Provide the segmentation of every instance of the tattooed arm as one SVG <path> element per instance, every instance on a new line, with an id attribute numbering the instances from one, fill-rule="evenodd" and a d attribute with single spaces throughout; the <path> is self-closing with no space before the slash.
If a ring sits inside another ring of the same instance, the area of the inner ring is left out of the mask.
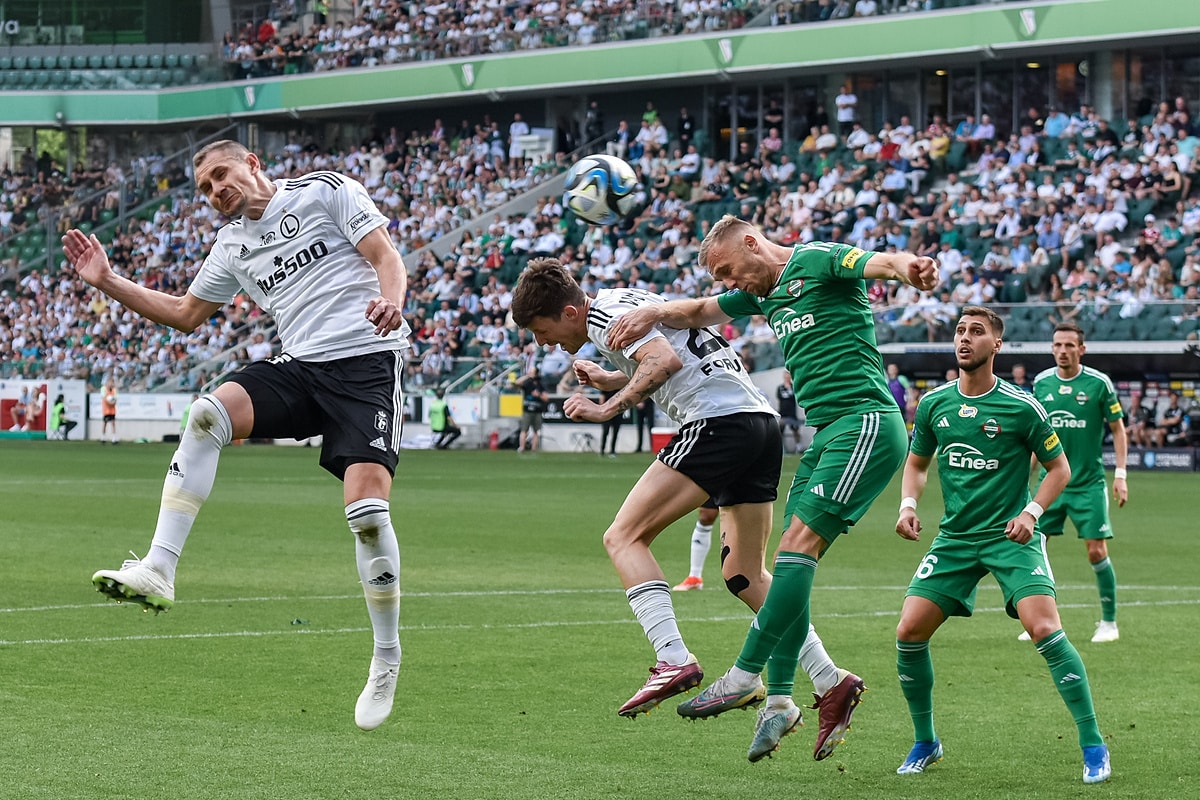
<path id="1" fill-rule="evenodd" d="M 681 368 L 682 364 L 678 356 L 665 338 L 657 337 L 647 342 L 632 356 L 638 363 L 638 368 L 621 390 L 600 405 L 581 394 L 572 395 L 564 404 L 564 413 L 574 421 L 602 422 L 617 416 L 649 397 Z"/>

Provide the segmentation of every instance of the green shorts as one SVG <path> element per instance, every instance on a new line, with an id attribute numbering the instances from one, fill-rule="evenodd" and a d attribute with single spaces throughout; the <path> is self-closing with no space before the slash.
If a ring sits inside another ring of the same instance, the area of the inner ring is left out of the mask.
<path id="1" fill-rule="evenodd" d="M 1065 522 L 1069 518 L 1077 530 L 1078 538 L 1099 540 L 1112 538 L 1113 534 L 1109 514 L 1109 499 L 1107 483 L 1099 481 L 1092 487 L 1086 489 L 1063 492 L 1056 501 L 1047 508 L 1040 519 L 1039 526 L 1040 531 L 1049 536 L 1063 535 L 1065 529 Z"/>
<path id="2" fill-rule="evenodd" d="M 937 604 L 946 616 L 971 616 L 974 609 L 977 585 L 986 574 L 991 573 L 1000 585 L 1005 601 L 1006 611 L 1011 618 L 1017 619 L 1016 604 L 1023 598 L 1035 595 L 1055 596 L 1054 580 L 1045 548 L 1045 537 L 1036 534 L 1026 545 L 1017 544 L 1000 533 L 989 537 L 978 539 L 965 539 L 937 536 L 910 582 L 906 595 L 923 597 Z"/>
<path id="3" fill-rule="evenodd" d="M 872 412 L 848 415 L 821 427 L 803 456 L 790 489 L 785 509 L 784 526 L 789 525 L 793 517 L 798 517 L 829 544 L 858 521 L 887 486 L 906 456 L 908 441 L 903 417 L 897 412 Z"/>

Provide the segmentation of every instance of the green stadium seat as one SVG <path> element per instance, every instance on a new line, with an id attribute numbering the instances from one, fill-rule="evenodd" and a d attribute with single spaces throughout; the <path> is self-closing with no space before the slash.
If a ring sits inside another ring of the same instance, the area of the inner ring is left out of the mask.
<path id="1" fill-rule="evenodd" d="M 75 69 L 84 69 L 88 68 L 88 57 L 83 55 L 75 55 L 72 60 L 72 67 Z"/>
<path id="2" fill-rule="evenodd" d="M 116 69 L 118 66 L 118 57 L 114 54 L 108 54 L 103 57 L 103 67 L 106 69 Z"/>
<path id="3" fill-rule="evenodd" d="M 48 72 L 49 76 L 49 86 L 61 88 L 68 85 L 68 71 L 61 69 L 53 69 Z"/>
<path id="4" fill-rule="evenodd" d="M 26 57 L 22 56 L 14 56 L 12 60 L 12 68 L 15 69 L 22 70 L 26 69 L 28 61 Z"/>
<path id="5" fill-rule="evenodd" d="M 135 54 L 133 61 L 135 67 L 143 69 L 149 66 L 149 58 L 144 54 Z"/>
<path id="6" fill-rule="evenodd" d="M 130 54 L 122 54 L 117 57 L 117 66 L 122 69 L 131 69 L 134 65 L 134 57 Z"/>
<path id="7" fill-rule="evenodd" d="M 40 56 L 35 55 L 27 57 L 26 68 L 35 70 L 43 68 L 43 58 Z"/>
<path id="8" fill-rule="evenodd" d="M 5 70 L 9 70 L 13 68 L 12 57 L 8 56 L 0 56 L 0 71 Z"/>
<path id="9" fill-rule="evenodd" d="M 211 60 L 208 54 L 201 53 L 196 55 L 195 62 L 196 67 L 200 69 L 206 69 L 209 65 Z"/>
<path id="10" fill-rule="evenodd" d="M 195 65 L 195 57 L 189 53 L 179 54 L 177 66 L 187 69 L 192 69 Z"/>
<path id="11" fill-rule="evenodd" d="M 87 56 L 87 68 L 95 70 L 100 69 L 104 67 L 104 61 L 102 57 L 98 55 Z"/>
<path id="12" fill-rule="evenodd" d="M 34 77 L 35 73 L 27 70 L 21 70 L 18 74 L 18 87 L 22 89 L 30 89 L 34 84 Z"/>
<path id="13" fill-rule="evenodd" d="M 172 53 L 168 53 L 163 56 L 162 62 L 162 66 L 173 69 L 179 65 L 180 58 L 178 54 Z"/>
<path id="14" fill-rule="evenodd" d="M 163 55 L 156 53 L 148 56 L 148 66 L 155 69 L 160 69 L 163 65 Z"/>

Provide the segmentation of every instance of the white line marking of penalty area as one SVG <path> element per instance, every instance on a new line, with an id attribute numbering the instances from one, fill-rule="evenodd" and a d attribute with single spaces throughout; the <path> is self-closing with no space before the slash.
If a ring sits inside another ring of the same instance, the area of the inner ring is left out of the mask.
<path id="1" fill-rule="evenodd" d="M 89 644 L 146 641 L 268 637 L 294 635 L 332 635 L 371 632 L 370 627 L 345 627 L 325 630 L 299 629 L 257 631 L 237 631 L 221 632 L 48 639 L 0 640 L 0 647 L 51 645 Z M 493 624 L 489 623 L 442 625 L 438 624 L 402 625 L 399 630 L 409 632 L 471 630 L 502 630 L 621 625 L 637 624 L 636 619 L 623 618 L 618 620 L 546 621 L 526 623 Z M 816 619 L 897 617 L 899 608 L 881 611 L 850 612 L 821 614 Z M 1188 600 L 1138 601 L 1121 603 L 1123 608 L 1142 606 L 1153 607 L 1184 605 L 1200 605 L 1200 599 Z M 686 623 L 719 622 L 735 622 L 748 623 L 752 617 L 748 615 L 683 618 L 678 621 Z M 1094 603 L 1058 604 L 1059 609 L 1094 608 Z M 976 613 L 993 613 L 1006 611 L 1003 607 L 976 608 Z"/>
<path id="2" fill-rule="evenodd" d="M 410 592 L 402 592 L 402 599 L 428 598 L 535 596 L 609 594 L 624 594 L 624 590 L 613 588 L 587 589 L 500 590 L 490 591 Z M 259 596 L 228 598 L 188 598 L 185 602 L 189 604 L 223 604 L 265 602 L 296 602 L 362 600 L 362 593 L 353 594 L 300 596 Z M 102 601 L 97 603 L 51 605 L 28 607 L 0 607 L 0 614 L 100 608 L 115 608 L 116 604 L 111 601 Z M 814 586 L 813 591 L 878 591 L 903 593 L 907 588 L 907 584 L 894 586 Z M 1122 591 L 1200 591 L 1200 586 L 1127 585 L 1120 583 L 1117 588 Z M 1095 591 L 1094 584 L 1061 584 L 1056 587 L 1059 591 L 1085 590 Z M 984 585 L 983 590 L 999 590 L 995 585 Z"/>

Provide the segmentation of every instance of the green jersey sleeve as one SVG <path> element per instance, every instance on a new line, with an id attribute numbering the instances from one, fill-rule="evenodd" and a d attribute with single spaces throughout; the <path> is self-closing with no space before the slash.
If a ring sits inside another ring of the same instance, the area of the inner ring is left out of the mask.
<path id="1" fill-rule="evenodd" d="M 1026 439 L 1026 444 L 1031 452 L 1035 455 L 1040 464 L 1045 464 L 1064 452 L 1059 436 L 1051 427 L 1047 419 L 1030 410 L 1029 415 L 1029 434 Z"/>
<path id="2" fill-rule="evenodd" d="M 764 313 L 757 299 L 752 294 L 738 290 L 724 292 L 717 297 L 718 304 L 723 312 L 730 317 L 735 319 Z"/>
<path id="3" fill-rule="evenodd" d="M 919 401 L 914 417 L 912 436 L 910 447 L 910 452 L 915 455 L 923 457 L 933 456 L 937 449 L 937 442 L 934 432 L 930 423 L 932 402 L 927 402 L 928 394 Z"/>

